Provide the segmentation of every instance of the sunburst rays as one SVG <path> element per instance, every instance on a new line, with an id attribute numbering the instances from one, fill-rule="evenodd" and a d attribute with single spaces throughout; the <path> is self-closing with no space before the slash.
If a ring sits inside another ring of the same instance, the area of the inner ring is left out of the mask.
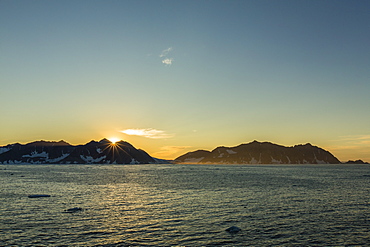
<path id="1" fill-rule="evenodd" d="M 130 155 L 124 150 L 122 140 L 118 140 L 117 138 L 111 138 L 109 143 L 104 144 L 105 146 L 103 149 L 103 151 L 107 152 L 112 158 L 112 163 L 113 163 L 118 160 L 121 160 L 122 158 L 122 154 Z"/>

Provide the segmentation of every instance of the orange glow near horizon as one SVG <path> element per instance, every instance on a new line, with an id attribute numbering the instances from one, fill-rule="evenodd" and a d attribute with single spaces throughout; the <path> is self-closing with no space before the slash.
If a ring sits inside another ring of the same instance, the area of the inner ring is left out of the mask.
<path id="1" fill-rule="evenodd" d="M 120 141 L 120 139 L 115 137 L 112 137 L 107 139 L 113 143 L 111 144 L 116 144 L 116 142 Z"/>

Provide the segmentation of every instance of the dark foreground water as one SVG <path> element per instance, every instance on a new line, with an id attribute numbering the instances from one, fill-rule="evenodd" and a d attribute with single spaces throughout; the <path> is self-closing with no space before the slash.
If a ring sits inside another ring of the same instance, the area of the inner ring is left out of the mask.
<path id="1" fill-rule="evenodd" d="M 365 246 L 370 244 L 370 165 L 276 165 L 272 166 L 214 165 L 0 165 L 0 246 L 262 246 Z M 224 230 L 233 225 L 243 229 L 235 234 L 230 234 Z M 52 197 L 38 198 L 27 198 L 31 194 L 48 194 Z M 65 209 L 80 207 L 84 210 L 73 213 L 64 213 Z"/>

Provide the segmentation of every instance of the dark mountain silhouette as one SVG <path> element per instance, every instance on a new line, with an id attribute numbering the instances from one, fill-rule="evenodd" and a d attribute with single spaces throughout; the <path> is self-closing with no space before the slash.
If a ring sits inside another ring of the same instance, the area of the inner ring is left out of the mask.
<path id="1" fill-rule="evenodd" d="M 338 159 L 329 152 L 323 149 L 310 144 L 298 145 L 291 147 L 287 147 L 267 142 L 263 142 L 253 141 L 253 142 L 233 147 L 218 147 L 212 151 L 199 150 L 197 151 L 187 153 L 175 159 L 175 163 L 209 164 L 337 164 L 341 163 Z"/>
<path id="2" fill-rule="evenodd" d="M 344 163 L 347 164 L 370 164 L 367 162 L 365 162 L 359 159 L 360 160 L 354 160 L 356 161 L 350 160 Z"/>
<path id="3" fill-rule="evenodd" d="M 55 142 L 45 141 L 39 141 L 33 142 L 23 145 L 18 143 L 0 147 L 0 164 L 16 164 L 20 163 L 39 164 L 93 164 L 97 163 L 102 164 L 140 164 L 157 163 L 157 161 L 144 151 L 136 148 L 129 143 L 124 141 L 119 141 L 114 144 L 105 138 L 98 142 L 92 141 L 86 144 L 74 146 L 64 141 Z"/>

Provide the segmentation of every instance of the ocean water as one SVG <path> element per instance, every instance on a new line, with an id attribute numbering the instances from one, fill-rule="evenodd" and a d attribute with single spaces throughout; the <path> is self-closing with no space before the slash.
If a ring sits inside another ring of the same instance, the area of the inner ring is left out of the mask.
<path id="1" fill-rule="evenodd" d="M 0 246 L 370 246 L 370 165 L 150 165 L 0 165 Z M 240 232 L 233 234 L 224 231 L 232 225 L 241 228 Z M 32 194 L 48 194 L 52 197 L 34 198 L 27 198 Z M 71 213 L 64 213 L 68 208 L 80 207 L 84 210 Z"/>

